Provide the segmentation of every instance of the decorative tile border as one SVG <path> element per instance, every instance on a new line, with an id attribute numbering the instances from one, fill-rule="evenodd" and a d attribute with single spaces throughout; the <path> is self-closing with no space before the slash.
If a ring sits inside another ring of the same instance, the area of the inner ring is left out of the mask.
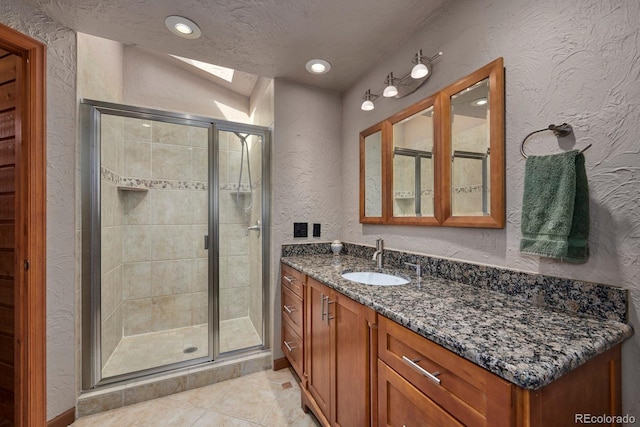
<path id="1" fill-rule="evenodd" d="M 464 193 L 472 193 L 481 192 L 483 191 L 483 187 L 482 183 L 477 185 L 470 185 L 466 186 L 456 187 L 452 191 L 457 194 Z"/>
<path id="2" fill-rule="evenodd" d="M 480 184 L 478 185 L 472 185 L 457 187 L 453 188 L 453 193 L 458 194 L 464 194 L 482 192 L 484 187 Z M 399 199 L 414 198 L 415 191 L 394 191 L 394 198 Z M 432 196 L 434 193 L 432 189 L 422 189 L 420 193 L 423 196 Z M 487 190 L 490 191 L 490 189 Z"/>
<path id="3" fill-rule="evenodd" d="M 115 185 L 132 188 L 160 189 L 173 190 L 208 190 L 208 183 L 200 181 L 188 181 L 140 178 L 122 177 L 113 171 L 101 165 L 101 178 Z M 237 192 L 239 185 L 230 183 L 220 184 L 220 191 Z M 244 183 L 240 185 L 240 193 L 249 193 L 250 189 L 249 185 Z M 257 180 L 253 185 L 253 190 L 259 189 L 262 184 L 261 180 Z"/>
<path id="4" fill-rule="evenodd" d="M 628 306 L 628 290 L 614 286 L 516 271 L 495 267 L 474 264 L 385 249 L 384 260 L 386 266 L 405 269 L 405 262 L 420 264 L 424 275 L 429 275 L 506 294 L 535 305 L 539 305 L 614 321 L 627 322 Z M 330 243 L 311 243 L 307 244 L 286 244 L 282 246 L 282 257 L 330 254 Z M 374 247 L 348 243 L 343 243 L 342 253 L 361 258 L 371 259 L 375 251 Z"/>

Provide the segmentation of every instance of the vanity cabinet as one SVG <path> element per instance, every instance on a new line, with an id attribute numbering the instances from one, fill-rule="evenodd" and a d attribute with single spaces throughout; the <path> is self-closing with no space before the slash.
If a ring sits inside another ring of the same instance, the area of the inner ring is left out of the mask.
<path id="1" fill-rule="evenodd" d="M 526 390 L 501 378 L 386 318 L 378 316 L 378 423 L 379 427 L 392 426 L 428 426 L 433 427 L 464 426 L 499 427 L 503 426 L 562 427 L 575 424 L 576 414 L 616 415 L 621 413 L 620 384 L 620 344 L 600 355 L 548 385 L 538 390 Z"/>
<path id="2" fill-rule="evenodd" d="M 471 426 L 513 426 L 512 396 L 514 385 L 388 319 L 379 317 L 378 357 L 379 381 L 378 388 L 379 410 L 379 426 L 405 425 L 409 427 L 417 425 L 444 426 L 466 425 Z"/>
<path id="3" fill-rule="evenodd" d="M 376 312 L 335 291 L 312 278 L 308 278 L 305 300 L 305 359 L 302 389 L 302 401 L 304 409 L 310 408 L 324 426 L 371 426 L 371 372 L 372 360 L 375 367 L 375 346 L 371 345 L 372 339 L 375 344 L 375 330 Z"/>
<path id="4" fill-rule="evenodd" d="M 588 414 L 592 416 L 621 414 L 621 373 L 620 344 L 599 355 L 540 389 L 529 390 L 512 383 L 366 307 L 297 270 L 282 264 L 282 350 L 301 379 L 302 406 L 305 411 L 311 409 L 323 426 L 361 427 L 468 426 L 477 427 L 563 427 L 576 424 L 577 416 Z"/>
<path id="5" fill-rule="evenodd" d="M 282 351 L 299 377 L 303 376 L 304 352 L 304 326 L 304 301 L 305 275 L 289 266 L 281 264 L 281 290 L 282 312 Z"/>

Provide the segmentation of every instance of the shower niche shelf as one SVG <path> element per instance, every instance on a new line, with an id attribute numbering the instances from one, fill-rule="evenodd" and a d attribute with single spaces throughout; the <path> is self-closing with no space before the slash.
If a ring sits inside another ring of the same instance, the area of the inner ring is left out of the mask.
<path id="1" fill-rule="evenodd" d="M 142 192 L 146 192 L 150 189 L 146 186 L 132 186 L 120 185 L 116 187 L 118 188 L 117 189 L 121 191 Z"/>

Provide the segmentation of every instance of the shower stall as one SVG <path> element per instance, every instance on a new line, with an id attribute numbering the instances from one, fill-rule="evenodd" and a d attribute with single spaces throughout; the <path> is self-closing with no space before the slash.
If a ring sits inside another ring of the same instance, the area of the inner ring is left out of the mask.
<path id="1" fill-rule="evenodd" d="M 188 366 L 207 363 L 267 348 L 267 297 L 268 293 L 269 155 L 270 132 L 267 128 L 163 111 L 86 100 L 81 103 L 83 160 L 82 199 L 83 232 L 82 307 L 83 388 L 87 389 Z"/>

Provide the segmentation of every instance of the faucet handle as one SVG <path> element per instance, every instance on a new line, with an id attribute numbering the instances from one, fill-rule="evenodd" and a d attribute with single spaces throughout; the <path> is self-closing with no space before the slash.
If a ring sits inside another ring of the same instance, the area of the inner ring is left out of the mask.
<path id="1" fill-rule="evenodd" d="M 421 266 L 420 264 L 416 264 L 407 262 L 405 262 L 405 265 L 413 267 L 415 267 L 416 271 L 416 274 L 419 279 L 421 276 Z"/>

